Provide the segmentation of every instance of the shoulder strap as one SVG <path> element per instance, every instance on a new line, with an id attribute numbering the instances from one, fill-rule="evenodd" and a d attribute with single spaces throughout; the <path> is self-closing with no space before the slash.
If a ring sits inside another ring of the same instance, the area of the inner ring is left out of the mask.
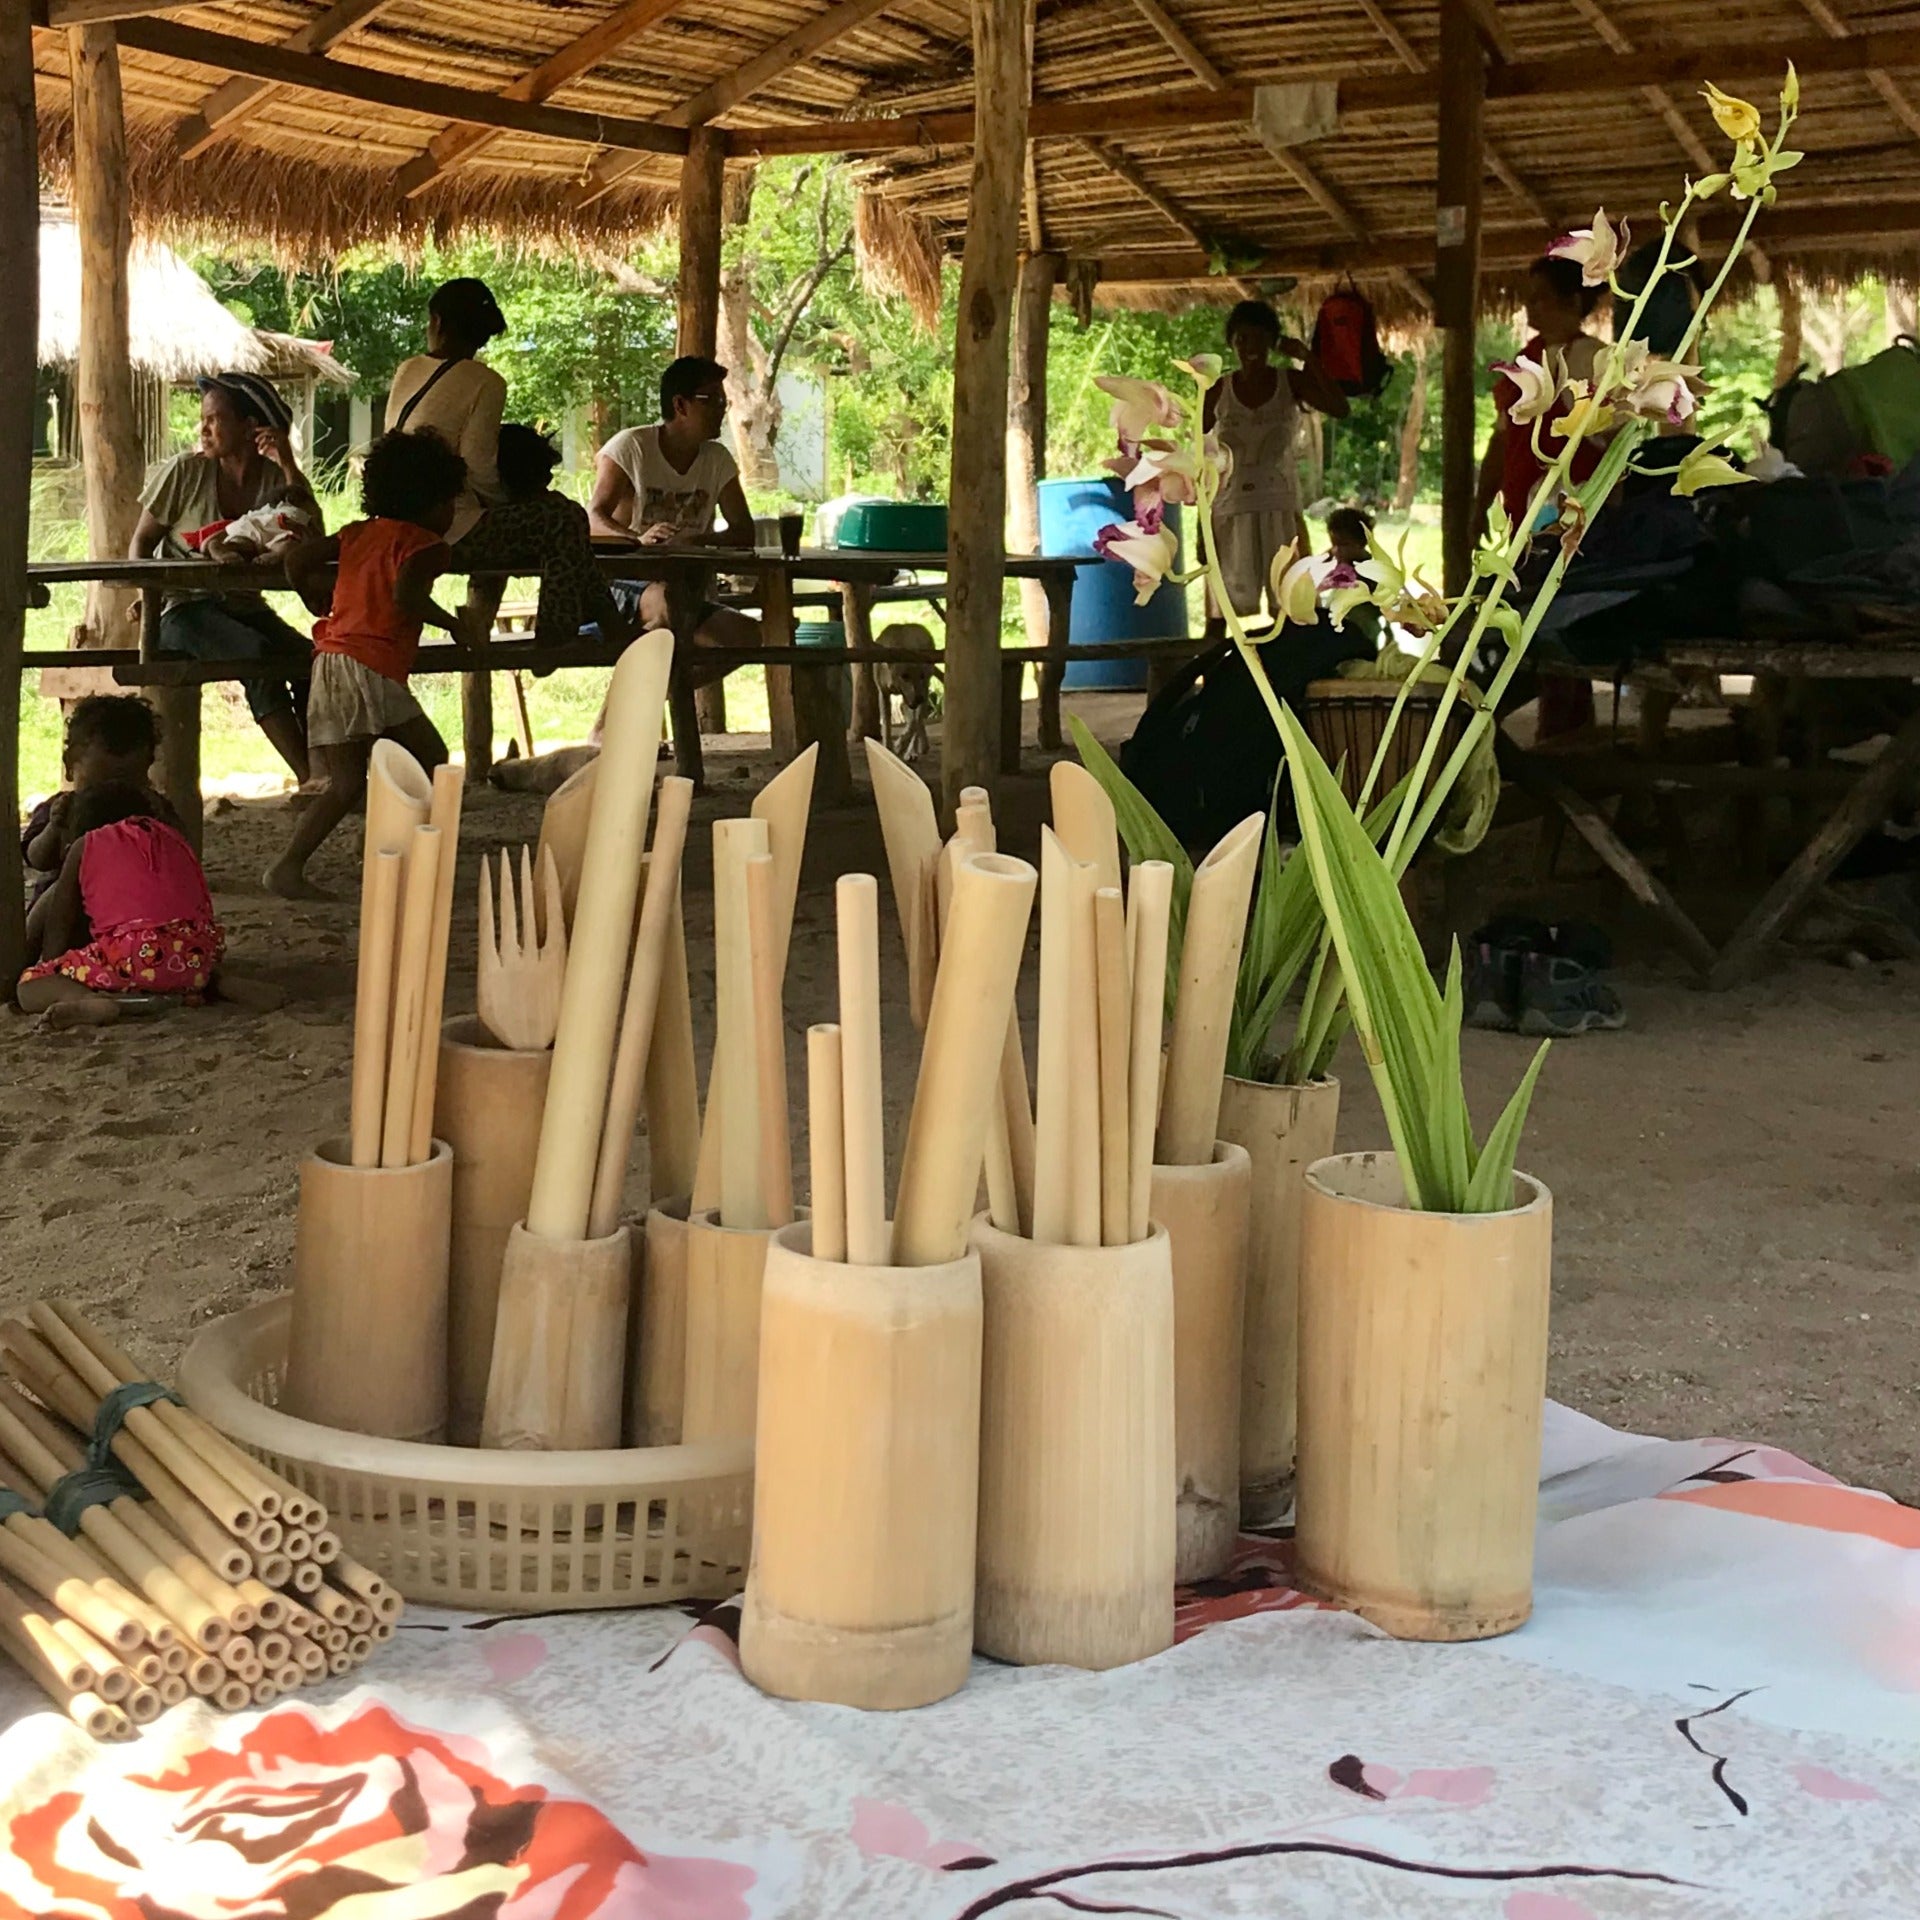
<path id="1" fill-rule="evenodd" d="M 388 431 L 398 432 L 405 430 L 408 421 L 414 412 L 434 387 L 458 362 L 452 358 L 441 360 L 427 380 L 405 403 L 397 420 L 390 424 Z"/>

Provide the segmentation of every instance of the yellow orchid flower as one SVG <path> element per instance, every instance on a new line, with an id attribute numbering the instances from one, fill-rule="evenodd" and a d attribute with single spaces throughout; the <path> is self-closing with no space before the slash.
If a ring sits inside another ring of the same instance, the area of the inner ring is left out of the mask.
<path id="1" fill-rule="evenodd" d="M 1737 143 L 1753 142 L 1761 132 L 1761 120 L 1757 108 L 1747 101 L 1726 93 L 1710 82 L 1701 90 L 1717 126 L 1726 137 Z"/>
<path id="2" fill-rule="evenodd" d="M 1682 497 L 1690 497 L 1707 489 L 1751 482 L 1755 477 L 1734 467 L 1721 450 L 1712 444 L 1704 444 L 1685 454 L 1676 470 L 1672 492 Z"/>

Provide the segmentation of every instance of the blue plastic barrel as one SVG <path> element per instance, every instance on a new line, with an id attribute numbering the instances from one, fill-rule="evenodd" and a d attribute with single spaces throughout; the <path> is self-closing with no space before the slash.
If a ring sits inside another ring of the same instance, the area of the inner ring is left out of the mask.
<path id="1" fill-rule="evenodd" d="M 1077 571 L 1069 645 L 1109 643 L 1139 639 L 1185 639 L 1188 635 L 1186 589 L 1164 583 L 1145 605 L 1135 606 L 1132 570 L 1117 561 Z M 1131 497 L 1115 477 L 1043 480 L 1038 487 L 1042 552 L 1051 555 L 1092 555 L 1101 528 L 1131 518 Z M 1099 660 L 1068 665 L 1063 683 L 1067 689 L 1141 690 L 1147 682 L 1145 661 Z M 1168 525 L 1181 537 L 1178 509 L 1168 514 Z"/>

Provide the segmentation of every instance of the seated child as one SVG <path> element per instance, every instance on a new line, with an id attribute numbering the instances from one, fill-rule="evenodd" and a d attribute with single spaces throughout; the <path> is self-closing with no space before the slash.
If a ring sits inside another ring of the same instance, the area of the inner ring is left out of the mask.
<path id="1" fill-rule="evenodd" d="M 224 934 L 215 919 L 204 872 L 184 836 L 154 814 L 151 795 L 131 783 L 93 784 L 74 792 L 62 820 L 63 852 L 59 874 L 40 911 L 40 959 L 22 975 L 16 995 L 23 1012 L 47 1012 L 55 1025 L 107 1024 L 120 1016 L 116 996 L 132 993 L 200 996 L 207 991 L 224 952 Z"/>
<path id="2" fill-rule="evenodd" d="M 425 623 L 454 632 L 456 619 L 432 599 L 432 583 L 453 564 L 446 538 L 466 476 L 464 460 L 435 434 L 396 432 L 384 436 L 369 449 L 361 478 L 364 519 L 296 550 L 287 560 L 288 577 L 310 607 L 325 614 L 315 627 L 307 738 L 318 790 L 297 820 L 285 853 L 263 876 L 267 889 L 288 898 L 326 898 L 305 877 L 306 862 L 337 824 L 362 801 L 371 749 L 378 738 L 392 738 L 430 770 L 448 759 L 445 743 L 406 686 Z M 324 571 L 333 560 L 339 565 L 328 597 Z"/>
<path id="3" fill-rule="evenodd" d="M 1328 557 L 1345 565 L 1356 567 L 1367 560 L 1370 554 L 1369 538 L 1374 524 L 1368 515 L 1356 508 L 1342 507 L 1329 512 L 1325 521 L 1328 540 Z M 1378 650 L 1380 642 L 1381 623 L 1378 608 L 1363 606 L 1348 612 L 1347 624 Z"/>

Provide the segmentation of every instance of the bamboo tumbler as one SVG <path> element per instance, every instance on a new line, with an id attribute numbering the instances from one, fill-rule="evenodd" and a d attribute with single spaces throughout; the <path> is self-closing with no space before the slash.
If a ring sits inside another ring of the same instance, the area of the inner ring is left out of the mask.
<path id="1" fill-rule="evenodd" d="M 297 1418 L 386 1438 L 438 1442 L 446 1431 L 448 1366 L 447 1321 L 453 1158 L 445 1142 L 436 1142 L 428 1161 L 395 1169 L 349 1166 L 346 1142 L 328 1142 L 302 1164 L 294 1256 L 292 1313 L 282 1407 Z"/>
<path id="2" fill-rule="evenodd" d="M 1493 1214 L 1457 1215 L 1410 1211 L 1392 1154 L 1330 1156 L 1306 1171 L 1301 1268 L 1296 1561 L 1298 1582 L 1400 1638 L 1441 1641 L 1479 1640 L 1514 1630 L 1529 1617 L 1544 1407 L 1551 1266 L 1552 1200 L 1541 1183 L 1516 1173 L 1516 1209 Z"/>
<path id="3" fill-rule="evenodd" d="M 535 871 L 543 870 L 544 854 L 552 852 L 568 928 L 572 928 L 581 882 L 587 838 L 597 787 L 600 759 L 596 758 L 580 768 L 547 798 L 535 855 Z M 546 904 L 543 896 L 537 896 L 535 904 L 538 937 L 546 938 Z"/>
<path id="4" fill-rule="evenodd" d="M 1144 1239 L 1149 1228 L 1152 1162 L 1160 1094 L 1161 1048 L 1167 951 L 1169 939 L 1173 868 L 1166 862 L 1142 862 L 1133 869 L 1128 900 L 1128 963 L 1132 999 L 1129 1050 L 1129 1209 L 1127 1241 Z"/>
<path id="5" fill-rule="evenodd" d="M 1306 1168 L 1333 1152 L 1340 1097 L 1339 1081 L 1329 1078 L 1303 1087 L 1258 1083 L 1231 1077 L 1225 1079 L 1220 1122 L 1222 1137 L 1247 1149 L 1252 1171 L 1241 1409 L 1241 1525 L 1266 1527 L 1282 1520 L 1293 1501 L 1298 1367 L 1298 1284 Z"/>
<path id="6" fill-rule="evenodd" d="M 1122 1247 L 1085 1249 L 1016 1240 L 981 1217 L 974 1222 L 971 1243 L 980 1257 L 984 1312 L 975 1645 L 982 1653 L 1019 1664 L 1059 1663 L 1102 1670 L 1145 1658 L 1173 1644 L 1175 1587 L 1173 1282 L 1168 1237 L 1156 1226 L 1145 1239 Z"/>
<path id="7" fill-rule="evenodd" d="M 1121 885 L 1120 847 L 1114 804 L 1094 776 L 1077 761 L 1056 761 L 1050 770 L 1050 801 L 1053 829 L 1072 860 L 1095 867 L 1098 887 L 1118 890 Z"/>
<path id="8" fill-rule="evenodd" d="M 946 944 L 935 985 L 900 1176 L 893 1234 L 893 1263 L 901 1266 L 946 1265 L 963 1252 L 980 1182 L 990 1119 L 999 1095 L 1000 1053 L 1010 1016 L 1038 876 L 1029 864 L 1000 854 L 975 854 L 958 864 Z"/>
<path id="9" fill-rule="evenodd" d="M 854 1265 L 885 1266 L 892 1260 L 885 1191 L 883 1070 L 879 998 L 877 885 L 872 876 L 848 873 L 836 882 L 837 952 L 842 1064 L 847 1257 Z"/>
<path id="10" fill-rule="evenodd" d="M 1070 1240 L 1072 1219 L 1071 1101 L 1072 884 L 1074 863 L 1050 828 L 1041 827 L 1040 898 L 1041 921 L 1032 1234 L 1036 1241 L 1064 1245 Z"/>
<path id="11" fill-rule="evenodd" d="M 1181 1584 L 1214 1577 L 1229 1566 L 1239 1532 L 1240 1418 L 1251 1164 L 1245 1149 L 1222 1141 L 1207 1166 L 1155 1166 L 1150 1214 L 1168 1235 L 1174 1278 L 1174 1348 L 1176 1399 L 1177 1573 Z"/>
<path id="12" fill-rule="evenodd" d="M 650 1188 L 655 1195 L 682 1196 L 693 1192 L 701 1133 L 701 1117 L 681 887 L 675 887 L 667 946 L 656 1012 L 655 1032 L 648 1052 L 644 1094 L 648 1134 Z"/>
<path id="13" fill-rule="evenodd" d="M 757 1402 L 763 1274 L 773 1230 L 729 1228 L 714 1212 L 695 1212 L 688 1222 L 682 1441 L 753 1438 Z"/>
<path id="14" fill-rule="evenodd" d="M 978 1500 L 982 1315 L 978 1256 L 970 1252 L 942 1265 L 859 1267 L 812 1257 L 810 1227 L 796 1224 L 775 1234 L 765 1267 L 758 1397 L 753 1545 L 740 1630 L 742 1668 L 755 1684 L 776 1696 L 873 1709 L 911 1709 L 947 1697 L 964 1684 L 971 1663 Z"/>
<path id="15" fill-rule="evenodd" d="M 498 1046 L 477 1016 L 446 1022 L 441 1043 L 434 1128 L 453 1156 L 448 1302 L 448 1434 L 453 1445 L 479 1445 L 494 1338 L 502 1264 L 510 1232 L 526 1215 L 552 1056 L 550 1050 L 513 1050 Z"/>
<path id="16" fill-rule="evenodd" d="M 428 823 L 414 829 L 407 861 L 401 921 L 394 968 L 388 1074 L 384 1103 L 380 1165 L 389 1169 L 410 1164 L 415 1097 L 425 1042 L 422 1025 L 429 994 L 429 973 L 437 920 L 441 834 Z"/>
<path id="17" fill-rule="evenodd" d="M 422 1016 L 422 1031 L 427 1036 L 441 1033 L 460 825 L 463 809 L 464 773 L 448 761 L 433 773 L 430 824 L 440 833 L 435 910 L 427 978 L 427 997 Z M 408 1163 L 424 1160 L 430 1152 L 436 1102 L 439 1056 L 430 1046 L 416 1075 Z"/>
<path id="18" fill-rule="evenodd" d="M 759 1039 L 755 1013 L 755 989 L 748 900 L 747 863 L 768 853 L 767 823 L 749 818 L 717 821 L 714 826 L 715 1010 L 715 1066 L 706 1127 L 719 1130 L 720 1216 L 730 1228 L 765 1230 L 770 1224 L 760 1112 Z"/>
<path id="19" fill-rule="evenodd" d="M 640 1229 L 633 1232 L 633 1336 L 627 1371 L 627 1441 L 631 1446 L 653 1447 L 679 1444 L 682 1433 L 684 1398 L 689 1199 L 684 1195 L 654 1203 Z"/>
<path id="20" fill-rule="evenodd" d="M 846 1192 L 843 1071 L 840 1027 L 818 1023 L 808 1029 L 808 1068 L 811 1241 L 821 1262 L 840 1263 L 846 1260 Z"/>
<path id="21" fill-rule="evenodd" d="M 546 1239 L 521 1223 L 511 1230 L 502 1264 L 498 1318 L 482 1426 L 482 1446 L 523 1450 L 590 1450 L 619 1448 L 622 1440 L 623 1397 L 632 1256 L 626 1227 L 597 1240 Z"/>
<path id="22" fill-rule="evenodd" d="M 910 1002 L 916 1027 L 924 1027 L 931 1000 L 935 953 L 927 935 L 926 878 L 940 851 L 941 841 L 932 795 L 919 774 L 876 740 L 865 741 L 870 781 L 879 815 L 895 904 L 908 961 Z"/>
<path id="23" fill-rule="evenodd" d="M 1203 1165 L 1212 1157 L 1239 965 L 1264 823 L 1259 814 L 1239 822 L 1208 854 L 1197 868 L 1189 900 L 1155 1157 L 1160 1165 Z"/>

